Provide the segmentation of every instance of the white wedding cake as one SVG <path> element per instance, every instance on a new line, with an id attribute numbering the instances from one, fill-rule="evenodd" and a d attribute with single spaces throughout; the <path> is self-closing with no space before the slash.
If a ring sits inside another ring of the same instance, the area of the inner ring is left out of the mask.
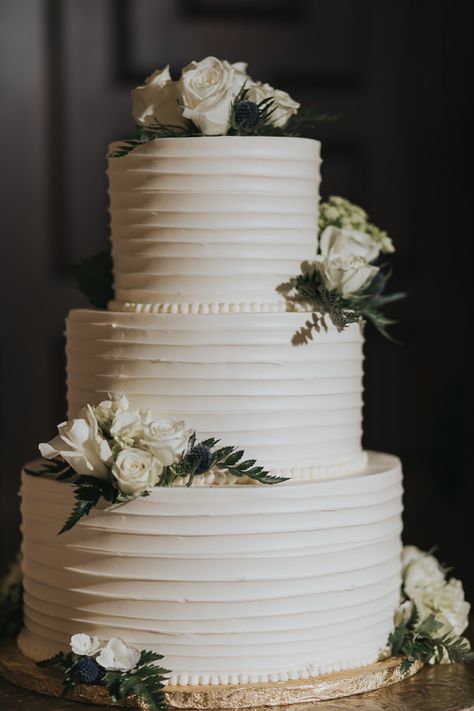
<path id="1" fill-rule="evenodd" d="M 170 685 L 227 684 L 298 679 L 375 662 L 387 643 L 400 593 L 402 488 L 400 463 L 396 457 L 362 451 L 362 326 L 356 321 L 340 331 L 329 319 L 311 343 L 295 347 L 290 339 L 312 313 L 311 305 L 290 306 L 278 287 L 299 271 L 301 262 L 314 259 L 317 243 L 321 145 L 315 140 L 280 136 L 216 135 L 154 138 L 122 156 L 109 158 L 110 209 L 115 295 L 107 310 L 72 310 L 67 321 L 67 377 L 69 417 L 111 396 L 127 396 L 130 406 L 151 411 L 153 417 L 185 421 L 201 440 L 216 436 L 223 445 L 237 445 L 272 474 L 289 480 L 269 487 L 224 472 L 210 472 L 189 486 L 155 487 L 147 496 L 113 508 L 104 501 L 65 535 L 56 535 L 74 503 L 69 482 L 24 473 L 22 488 L 25 624 L 18 643 L 24 654 L 37 661 L 68 647 L 70 636 L 80 632 L 106 639 L 116 636 L 135 647 L 161 652 L 171 673 Z"/>

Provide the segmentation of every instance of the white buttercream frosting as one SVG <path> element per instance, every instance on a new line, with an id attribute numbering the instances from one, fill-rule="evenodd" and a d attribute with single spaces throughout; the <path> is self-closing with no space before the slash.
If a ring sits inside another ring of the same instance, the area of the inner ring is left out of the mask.
<path id="1" fill-rule="evenodd" d="M 67 324 L 67 374 L 69 415 L 74 416 L 82 406 L 99 402 L 109 393 L 126 395 L 132 406 L 150 410 L 158 417 L 185 420 L 188 426 L 196 430 L 199 438 L 218 437 L 223 443 L 242 447 L 247 455 L 271 470 L 290 471 L 301 477 L 338 476 L 356 471 L 365 465 L 361 445 L 362 423 L 362 334 L 359 324 L 352 324 L 340 333 L 330 324 L 327 332 L 322 331 L 311 345 L 295 347 L 291 343 L 291 335 L 304 324 L 306 315 L 299 313 L 239 314 L 145 314 L 84 310 L 70 312 Z"/>
<path id="2" fill-rule="evenodd" d="M 368 466 L 358 475 L 328 482 L 296 482 L 266 487 L 156 488 L 150 496 L 109 511 L 105 502 L 67 534 L 56 536 L 73 503 L 72 487 L 64 482 L 22 474 L 23 566 L 25 589 L 25 629 L 19 639 L 20 649 L 32 659 L 44 658 L 67 647 L 71 634 L 82 632 L 105 639 L 117 635 L 136 647 L 158 650 L 173 673 L 171 684 L 239 683 L 298 678 L 375 661 L 390 632 L 400 587 L 401 471 L 397 458 L 371 453 Z"/>
<path id="3" fill-rule="evenodd" d="M 299 271 L 300 262 L 314 258 L 316 246 L 319 189 L 320 145 L 317 141 L 302 138 L 233 136 L 227 137 L 174 138 L 157 139 L 136 148 L 127 156 L 109 159 L 108 173 L 110 198 L 111 235 L 113 248 L 115 299 L 119 302 L 135 304 L 155 304 L 162 311 L 164 305 L 252 304 L 255 311 L 259 303 L 265 311 L 269 304 L 284 304 L 284 299 L 275 292 L 277 286 Z"/>

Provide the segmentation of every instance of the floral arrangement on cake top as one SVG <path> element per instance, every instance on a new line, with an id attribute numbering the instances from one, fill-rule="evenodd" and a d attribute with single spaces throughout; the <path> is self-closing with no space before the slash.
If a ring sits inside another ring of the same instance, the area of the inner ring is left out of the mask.
<path id="1" fill-rule="evenodd" d="M 247 72 L 247 64 L 243 62 L 232 63 L 210 56 L 198 62 L 194 61 L 182 69 L 179 79 L 175 80 L 171 77 L 169 66 L 157 70 L 132 92 L 133 104 L 133 115 L 137 128 L 135 136 L 121 144 L 117 150 L 110 154 L 114 157 L 124 156 L 137 146 L 156 138 L 177 137 L 240 135 L 298 135 L 306 123 L 332 118 L 326 114 L 299 113 L 300 105 L 286 92 L 251 78 Z"/>
<path id="2" fill-rule="evenodd" d="M 405 297 L 404 293 L 385 294 L 385 289 L 392 272 L 386 263 L 381 262 L 382 255 L 395 252 L 392 240 L 388 234 L 369 222 L 367 213 L 360 207 L 339 196 L 333 196 L 320 205 L 319 232 L 315 260 L 301 264 L 301 273 L 278 288 L 292 307 L 306 309 L 309 305 L 313 310 L 312 316 L 293 337 L 294 345 L 306 344 L 322 329 L 327 330 L 327 316 L 341 332 L 348 324 L 368 320 L 387 338 L 391 338 L 386 328 L 396 322 L 383 314 L 382 307 Z"/>
<path id="3" fill-rule="evenodd" d="M 244 451 L 234 446 L 217 447 L 219 441 L 213 437 L 196 444 L 196 434 L 185 426 L 184 422 L 153 418 L 150 412 L 131 408 L 126 396 L 110 396 L 96 406 L 88 405 L 81 410 L 78 417 L 58 425 L 58 435 L 48 443 L 39 444 L 40 453 L 45 460 L 55 460 L 46 464 L 40 472 L 27 468 L 29 474 L 54 474 L 61 480 L 72 480 L 74 487 L 75 506 L 59 533 L 69 530 L 103 498 L 112 505 L 119 505 L 148 494 L 156 487 L 183 485 L 190 486 L 200 477 L 206 484 L 243 483 L 276 484 L 286 481 L 287 477 L 273 476 L 253 459 L 244 459 Z"/>
<path id="4" fill-rule="evenodd" d="M 468 624 L 470 605 L 465 601 L 463 587 L 460 580 L 447 577 L 449 570 L 442 567 L 434 556 L 429 552 L 425 552 L 414 546 L 405 546 L 402 555 L 402 573 L 401 604 L 395 614 L 395 628 L 389 638 L 389 654 L 402 657 L 401 672 L 407 671 L 416 660 L 429 664 L 474 661 L 474 654 L 467 639 L 461 636 Z"/>
<path id="5" fill-rule="evenodd" d="M 157 664 L 164 658 L 160 654 L 149 651 L 139 651 L 135 647 L 127 645 L 123 640 L 117 637 L 112 638 L 106 643 L 99 639 L 82 633 L 72 635 L 70 642 L 71 652 L 66 653 L 60 652 L 51 658 L 38 662 L 37 666 L 43 669 L 57 667 L 63 672 L 63 695 L 74 688 L 77 684 L 96 685 L 104 686 L 114 704 L 133 695 L 142 701 L 150 711 L 166 711 L 167 707 L 164 691 L 165 682 L 170 671 Z"/>

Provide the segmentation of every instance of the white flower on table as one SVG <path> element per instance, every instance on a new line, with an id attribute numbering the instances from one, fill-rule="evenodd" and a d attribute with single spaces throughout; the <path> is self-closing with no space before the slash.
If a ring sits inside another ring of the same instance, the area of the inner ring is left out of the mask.
<path id="1" fill-rule="evenodd" d="M 72 652 L 80 656 L 91 656 L 98 652 L 103 647 L 103 642 L 96 636 L 91 637 L 86 634 L 81 633 L 71 636 L 70 645 Z"/>
<path id="2" fill-rule="evenodd" d="M 419 557 L 415 557 L 409 562 L 403 572 L 403 586 L 406 594 L 410 599 L 415 599 L 418 592 L 429 588 L 437 587 L 443 584 L 445 580 L 445 574 L 439 563 L 435 557 L 426 553 Z"/>
<path id="3" fill-rule="evenodd" d="M 424 551 L 413 545 L 405 545 L 402 550 L 401 560 L 402 564 L 402 573 L 403 575 L 408 566 L 414 561 L 418 560 L 422 557 L 428 554 Z"/>
<path id="4" fill-rule="evenodd" d="M 39 448 L 42 456 L 47 459 L 51 459 L 61 456 L 79 475 L 91 475 L 101 478 L 106 477 L 112 460 L 112 452 L 107 441 L 101 434 L 97 420 L 91 407 L 87 406 L 79 414 L 79 418 L 64 422 L 58 425 L 58 435 L 48 443 L 40 443 Z"/>
<path id="5" fill-rule="evenodd" d="M 150 76 L 145 79 L 144 84 L 135 88 L 132 92 L 133 108 L 132 112 L 136 124 L 146 127 L 157 126 L 165 126 L 180 127 L 184 126 L 182 110 L 179 104 L 179 98 L 177 88 L 177 83 L 172 80 L 169 70 L 169 64 L 163 69 L 158 69 Z"/>
<path id="6" fill-rule="evenodd" d="M 106 646 L 100 652 L 96 659 L 98 664 L 108 671 L 116 670 L 124 672 L 129 671 L 135 667 L 138 663 L 141 655 L 140 651 L 133 647 L 127 645 L 122 639 L 114 637 L 110 639 Z"/>
<path id="7" fill-rule="evenodd" d="M 149 450 L 165 467 L 173 464 L 186 448 L 191 432 L 185 426 L 184 421 L 175 421 L 164 419 L 152 420 L 145 425 L 144 431 L 139 444 Z"/>
<path id="8" fill-rule="evenodd" d="M 276 89 L 267 83 L 256 82 L 249 85 L 248 99 L 258 104 L 265 99 L 272 99 L 272 103 L 270 107 L 272 111 L 269 121 L 272 125 L 279 128 L 283 127 L 294 114 L 296 114 L 301 105 L 288 94 L 284 91 Z"/>
<path id="9" fill-rule="evenodd" d="M 461 635 L 468 625 L 468 617 L 471 605 L 465 600 L 463 587 L 461 581 L 452 577 L 448 582 L 437 586 L 430 586 L 419 588 L 414 592 L 413 599 L 420 614 L 420 620 L 424 619 L 430 614 L 434 614 L 436 619 L 444 626 L 436 633 L 440 636 L 447 634 Z"/>
<path id="10" fill-rule="evenodd" d="M 247 78 L 246 73 L 246 65 L 240 62 L 233 65 L 225 60 L 222 61 L 214 57 L 208 57 L 198 62 L 193 62 L 183 68 L 181 77 L 178 83 L 178 91 L 183 104 L 183 116 L 189 119 L 207 136 L 226 134 L 230 124 L 230 117 L 231 105 Z"/>
<path id="11" fill-rule="evenodd" d="M 115 478 L 121 493 L 127 496 L 138 496 L 150 490 L 156 486 L 163 471 L 163 464 L 148 451 L 133 447 L 128 447 L 119 452 L 112 466 L 112 474 Z"/>

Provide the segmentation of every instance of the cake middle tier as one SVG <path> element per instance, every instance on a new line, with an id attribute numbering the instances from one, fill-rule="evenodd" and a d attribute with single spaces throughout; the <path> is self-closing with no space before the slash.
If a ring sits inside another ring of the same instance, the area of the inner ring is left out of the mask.
<path id="1" fill-rule="evenodd" d="M 84 310 L 73 310 L 67 320 L 68 403 L 70 416 L 74 416 L 82 406 L 99 402 L 109 394 L 125 394 L 132 406 L 151 410 L 156 417 L 183 420 L 203 438 L 216 435 L 225 444 L 233 444 L 245 449 L 246 456 L 273 470 L 291 470 L 291 476 L 306 477 L 339 475 L 359 470 L 366 461 L 361 446 L 362 422 L 362 384 L 363 338 L 359 324 L 353 324 L 340 333 L 332 325 L 308 346 L 293 346 L 291 336 L 305 321 L 308 315 L 303 313 L 238 314 L 147 314 Z"/>

